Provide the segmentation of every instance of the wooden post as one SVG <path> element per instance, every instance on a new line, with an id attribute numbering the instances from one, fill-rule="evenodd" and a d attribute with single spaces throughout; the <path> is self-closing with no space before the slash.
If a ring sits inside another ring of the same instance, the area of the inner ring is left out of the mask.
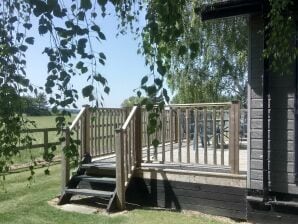
<path id="1" fill-rule="evenodd" d="M 166 113 L 164 109 L 161 114 L 162 118 L 161 117 L 162 121 L 162 128 L 161 133 L 162 149 L 162 163 L 166 162 L 165 161 L 165 149 L 166 133 Z"/>
<path id="2" fill-rule="evenodd" d="M 139 105 L 136 111 L 135 118 L 135 136 L 134 134 L 135 140 L 135 145 L 136 163 L 136 167 L 140 167 L 142 160 L 142 113 L 141 108 Z"/>
<path id="3" fill-rule="evenodd" d="M 174 132 L 173 128 L 175 127 L 173 124 L 173 111 L 171 107 L 170 109 L 170 116 L 169 114 L 170 118 L 169 120 L 170 124 L 169 122 L 170 139 L 170 162 L 173 162 L 173 146 L 174 136 Z"/>
<path id="4" fill-rule="evenodd" d="M 194 137 L 193 141 L 195 152 L 195 162 L 198 163 L 199 163 L 199 150 L 198 152 L 199 146 L 198 147 L 199 143 L 199 140 L 198 142 L 199 136 L 198 131 L 199 133 L 198 126 L 198 112 L 197 108 L 194 112 L 194 122 L 195 120 L 194 132 L 193 137 Z"/>
<path id="5" fill-rule="evenodd" d="M 232 101 L 231 108 L 230 106 L 229 126 L 229 163 L 231 167 L 231 173 L 235 174 L 239 174 L 239 135 L 240 115 L 240 105 L 239 101 Z"/>
<path id="6" fill-rule="evenodd" d="M 90 154 L 90 109 L 89 111 L 90 107 L 89 105 L 84 105 L 85 109 L 86 108 L 84 116 L 84 122 L 82 122 L 82 140 L 83 154 L 85 154 L 81 156 L 84 156 L 86 154 Z"/>
<path id="7" fill-rule="evenodd" d="M 117 201 L 117 205 L 118 209 L 123 210 L 125 209 L 125 177 L 124 158 L 124 137 L 122 129 L 117 129 L 116 132 L 116 183 Z"/>
<path id="8" fill-rule="evenodd" d="M 177 127 L 178 132 L 178 136 L 177 134 L 178 138 L 178 162 L 181 163 L 182 157 L 181 159 L 182 155 L 181 156 L 182 148 L 181 150 L 182 146 L 182 135 L 181 131 L 182 133 L 181 128 L 182 130 L 181 124 L 182 126 L 181 117 L 181 111 L 178 107 L 177 113 L 177 117 L 178 117 L 177 121 L 179 122 L 177 122 L 178 128 Z"/>
<path id="9" fill-rule="evenodd" d="M 212 115 L 213 128 L 212 126 L 213 136 L 213 164 L 216 165 L 217 163 L 217 137 L 216 122 L 216 110 L 214 106 L 213 110 Z"/>
<path id="10" fill-rule="evenodd" d="M 180 111 L 176 109 L 174 117 L 174 133 L 175 143 L 178 143 L 179 135 L 179 116 L 178 111 Z"/>
<path id="11" fill-rule="evenodd" d="M 47 156 L 48 152 L 48 147 L 49 149 L 48 142 L 48 131 L 46 128 L 44 131 L 44 151 Z"/>
<path id="12" fill-rule="evenodd" d="M 66 157 L 64 151 L 63 152 L 64 147 L 65 147 L 69 146 L 70 132 L 68 128 L 65 131 L 64 129 L 65 142 L 62 143 L 62 148 L 61 165 L 61 196 L 64 192 L 65 188 L 67 185 L 70 177 L 70 173 L 69 158 Z"/>
<path id="13" fill-rule="evenodd" d="M 224 108 L 221 108 L 220 111 L 220 137 L 221 145 L 220 143 L 221 151 L 221 165 L 224 165 L 224 146 L 225 142 L 224 137 L 225 139 L 224 132 Z"/>
<path id="14" fill-rule="evenodd" d="M 203 110 L 204 123 L 203 124 L 203 132 L 204 140 L 203 138 L 204 146 L 204 164 L 207 164 L 208 162 L 208 156 L 207 141 L 207 127 L 208 129 L 207 122 L 207 109 L 206 106 Z"/>
<path id="15" fill-rule="evenodd" d="M 185 112 L 185 125 L 186 131 L 185 129 L 186 135 L 186 140 L 187 146 L 186 144 L 187 150 L 187 163 L 190 163 L 190 110 L 188 107 Z"/>

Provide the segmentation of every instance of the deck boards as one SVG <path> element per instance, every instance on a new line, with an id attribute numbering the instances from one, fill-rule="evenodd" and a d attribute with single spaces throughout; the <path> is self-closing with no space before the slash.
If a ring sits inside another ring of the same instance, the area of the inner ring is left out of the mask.
<path id="1" fill-rule="evenodd" d="M 151 161 L 147 161 L 147 152 L 148 148 L 143 148 L 142 156 L 143 160 L 142 166 L 155 168 L 158 167 L 165 169 L 172 169 L 195 170 L 200 170 L 214 172 L 223 172 L 225 173 L 231 171 L 228 164 L 229 158 L 229 152 L 228 148 L 224 149 L 224 164 L 222 167 L 220 159 L 217 164 L 213 164 L 214 149 L 212 145 L 208 146 L 207 151 L 208 159 L 208 163 L 204 165 L 204 148 L 199 144 L 198 151 L 198 163 L 196 163 L 196 152 L 194 149 L 195 147 L 192 142 L 190 145 L 190 161 L 191 162 L 187 163 L 187 142 L 183 140 L 181 150 L 181 163 L 178 162 L 179 156 L 179 150 L 178 143 L 173 144 L 173 162 L 171 162 L 171 145 L 166 143 L 165 148 L 165 163 L 158 162 L 162 160 L 162 145 L 159 146 L 157 150 L 157 159 L 158 160 L 154 161 L 154 149 L 152 146 L 150 149 L 150 155 Z M 240 173 L 245 174 L 247 170 L 247 156 L 246 143 L 244 140 L 241 144 L 241 148 L 239 152 L 239 161 Z M 94 163 L 115 163 L 115 155 L 110 155 L 110 156 L 94 159 Z M 217 158 L 220 158 L 221 154 L 220 153 L 221 151 L 220 146 L 217 150 Z"/>

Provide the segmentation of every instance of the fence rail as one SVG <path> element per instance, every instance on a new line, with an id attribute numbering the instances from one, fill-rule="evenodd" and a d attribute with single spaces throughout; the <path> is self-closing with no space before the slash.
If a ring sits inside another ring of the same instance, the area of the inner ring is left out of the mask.
<path id="1" fill-rule="evenodd" d="M 44 148 L 45 151 L 49 149 L 49 147 L 54 146 L 60 145 L 60 141 L 50 142 L 49 141 L 49 133 L 52 132 L 56 132 L 59 130 L 56 128 L 37 128 L 35 129 L 29 129 L 23 132 L 24 133 L 31 133 L 29 134 L 36 133 L 43 133 L 42 143 L 39 143 L 33 144 L 29 146 L 20 146 L 19 149 L 23 149 L 30 148 L 28 149 Z"/>

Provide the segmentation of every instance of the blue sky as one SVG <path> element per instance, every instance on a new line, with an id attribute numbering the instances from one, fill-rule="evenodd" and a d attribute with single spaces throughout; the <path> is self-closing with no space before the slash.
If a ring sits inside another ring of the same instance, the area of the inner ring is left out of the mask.
<path id="1" fill-rule="evenodd" d="M 134 39 L 132 34 L 120 35 L 116 38 L 117 30 L 117 19 L 115 15 L 105 16 L 105 18 L 100 20 L 100 26 L 105 35 L 107 40 L 103 42 L 101 48 L 107 58 L 106 64 L 104 67 L 100 67 L 100 71 L 102 75 L 107 78 L 111 91 L 109 95 L 104 95 L 104 107 L 119 107 L 123 101 L 125 99 L 133 95 L 137 95 L 132 91 L 136 88 L 139 87 L 141 78 L 145 75 L 149 73 L 149 69 L 145 65 L 143 56 L 137 54 L 138 41 Z M 43 49 L 49 42 L 48 38 L 45 36 L 41 38 L 38 35 L 30 34 L 36 37 L 34 46 L 30 46 L 27 52 L 27 75 L 34 85 L 40 86 L 44 86 L 47 75 L 47 65 L 48 59 L 46 55 L 42 54 Z M 73 85 L 80 90 L 86 83 L 86 76 L 84 77 L 76 77 L 73 81 Z M 88 100 L 81 97 L 78 103 L 78 106 L 88 103 Z M 37 21 L 32 21 L 34 25 Z"/>

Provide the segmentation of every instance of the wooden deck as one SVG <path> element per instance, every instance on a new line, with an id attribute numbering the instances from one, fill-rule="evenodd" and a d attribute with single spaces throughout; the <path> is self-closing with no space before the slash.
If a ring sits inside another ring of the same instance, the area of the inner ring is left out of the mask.
<path id="1" fill-rule="evenodd" d="M 158 161 L 162 161 L 162 147 L 160 144 L 157 150 L 157 160 L 154 159 L 154 149 L 152 146 L 150 149 L 150 161 L 147 161 L 148 148 L 144 147 L 142 151 L 142 156 L 143 160 L 142 167 L 150 168 L 171 169 L 177 169 L 197 171 L 218 172 L 229 173 L 230 169 L 228 163 L 229 155 L 229 151 L 227 147 L 224 151 L 224 166 L 221 166 L 220 161 L 215 165 L 213 161 L 214 156 L 213 145 L 208 146 L 208 155 L 207 164 L 204 163 L 204 148 L 199 144 L 198 151 L 198 163 L 196 163 L 196 152 L 194 149 L 194 145 L 190 143 L 190 163 L 187 163 L 187 152 L 186 141 L 182 141 L 181 153 L 182 157 L 180 163 L 171 162 L 169 158 L 170 158 L 170 148 L 169 144 L 165 144 L 165 156 L 166 160 L 162 163 Z M 239 166 L 240 174 L 246 174 L 247 170 L 247 142 L 243 140 L 240 144 L 239 157 Z M 93 162 L 115 162 L 115 154 L 99 157 L 93 159 Z M 174 162 L 178 160 L 179 147 L 178 143 L 175 143 L 173 149 Z M 217 150 L 217 158 L 221 158 L 221 151 L 219 147 Z"/>

